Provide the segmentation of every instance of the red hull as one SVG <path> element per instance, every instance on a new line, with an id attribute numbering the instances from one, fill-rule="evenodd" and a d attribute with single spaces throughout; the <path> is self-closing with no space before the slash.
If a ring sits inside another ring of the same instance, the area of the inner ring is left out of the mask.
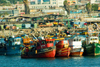
<path id="1" fill-rule="evenodd" d="M 56 52 L 55 48 L 54 50 L 47 52 L 39 54 L 36 54 L 32 56 L 33 55 L 24 56 L 26 55 L 21 55 L 21 58 L 54 58 L 56 53 Z"/>
<path id="2" fill-rule="evenodd" d="M 62 48 L 56 51 L 56 56 L 59 57 L 69 57 L 70 53 L 70 48 Z"/>
<path id="3" fill-rule="evenodd" d="M 72 56 L 82 56 L 83 54 L 83 52 L 73 52 L 69 54 Z"/>
<path id="4" fill-rule="evenodd" d="M 34 45 L 35 47 L 32 46 L 28 43 L 29 44 L 25 44 L 31 46 L 31 47 L 30 50 L 28 46 L 26 49 L 26 46 L 24 50 L 23 48 L 21 56 L 23 58 L 51 58 L 55 57 L 56 51 L 56 46 L 54 46 L 53 41 L 54 43 L 54 39 L 44 39 L 46 40 L 41 40 L 37 41 Z M 27 42 L 27 39 L 24 41 Z"/>
<path id="5" fill-rule="evenodd" d="M 45 52 L 47 53 L 42 53 L 37 55 L 38 59 L 39 57 L 42 58 L 54 58 L 56 53 L 56 50 L 52 50 L 54 51 Z"/>

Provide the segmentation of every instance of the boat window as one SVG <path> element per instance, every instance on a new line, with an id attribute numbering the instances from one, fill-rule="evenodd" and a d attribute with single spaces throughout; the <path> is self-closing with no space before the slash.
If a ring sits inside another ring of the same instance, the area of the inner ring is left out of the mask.
<path id="1" fill-rule="evenodd" d="M 20 41 L 20 39 L 16 39 L 13 41 L 18 42 Z"/>
<path id="2" fill-rule="evenodd" d="M 47 43 L 50 43 L 50 41 L 47 41 Z"/>
<path id="3" fill-rule="evenodd" d="M 50 43 L 53 43 L 53 41 L 50 41 Z"/>
<path id="4" fill-rule="evenodd" d="M 76 41 L 75 38 L 74 41 Z"/>
<path id="5" fill-rule="evenodd" d="M 46 41 L 42 41 L 42 44 L 46 44 Z"/>
<path id="6" fill-rule="evenodd" d="M 97 38 L 92 38 L 89 40 L 97 40 Z"/>
<path id="7" fill-rule="evenodd" d="M 74 39 L 74 41 L 78 41 L 78 39 Z"/>
<path id="8" fill-rule="evenodd" d="M 47 41 L 47 43 L 53 43 L 53 41 Z"/>
<path id="9" fill-rule="evenodd" d="M 97 38 L 93 39 L 96 40 L 97 40 Z"/>

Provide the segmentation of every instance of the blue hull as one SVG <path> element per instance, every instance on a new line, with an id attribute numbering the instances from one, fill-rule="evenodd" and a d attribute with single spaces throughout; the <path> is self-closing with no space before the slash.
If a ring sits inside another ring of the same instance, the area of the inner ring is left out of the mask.
<path id="1" fill-rule="evenodd" d="M 6 53 L 6 49 L 4 48 L 0 48 L 0 55 L 5 55 Z"/>
<path id="2" fill-rule="evenodd" d="M 20 49 L 20 45 L 16 45 L 12 46 L 7 46 L 6 56 L 7 55 L 20 55 L 21 53 Z"/>

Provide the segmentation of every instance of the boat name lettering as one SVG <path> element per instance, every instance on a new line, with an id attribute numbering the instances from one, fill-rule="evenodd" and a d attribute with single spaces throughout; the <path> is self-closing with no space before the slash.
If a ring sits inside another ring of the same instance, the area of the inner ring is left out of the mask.
<path id="1" fill-rule="evenodd" d="M 100 48 L 99 44 L 98 47 Z"/>
<path id="2" fill-rule="evenodd" d="M 92 46 L 88 46 L 85 48 L 90 48 Z"/>
<path id="3" fill-rule="evenodd" d="M 46 45 L 41 45 L 42 47 Z"/>
<path id="4" fill-rule="evenodd" d="M 42 50 L 43 52 L 48 50 L 49 49 L 44 49 Z"/>

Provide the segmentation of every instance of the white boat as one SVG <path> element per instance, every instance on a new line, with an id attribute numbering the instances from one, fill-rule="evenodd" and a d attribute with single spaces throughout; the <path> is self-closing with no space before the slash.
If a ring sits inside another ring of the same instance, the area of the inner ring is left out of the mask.
<path id="1" fill-rule="evenodd" d="M 67 40 L 69 41 L 69 46 L 71 49 L 71 54 L 69 55 L 74 56 L 82 56 L 84 51 L 84 48 L 82 48 L 82 42 L 81 38 L 77 37 Z"/>

